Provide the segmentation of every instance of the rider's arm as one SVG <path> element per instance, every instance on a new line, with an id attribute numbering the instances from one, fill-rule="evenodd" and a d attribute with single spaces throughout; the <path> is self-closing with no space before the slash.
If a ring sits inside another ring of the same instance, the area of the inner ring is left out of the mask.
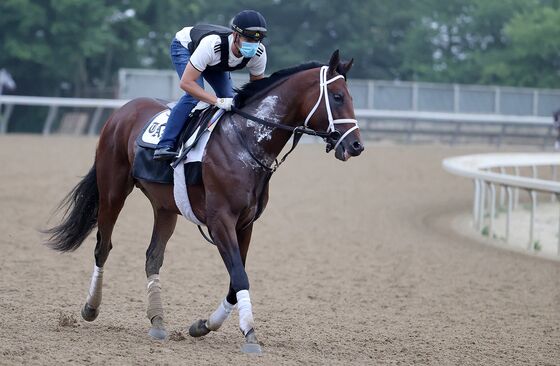
<path id="1" fill-rule="evenodd" d="M 250 81 L 252 81 L 259 80 L 264 78 L 264 74 L 256 75 L 252 75 L 251 73 L 250 77 Z"/>
<path id="2" fill-rule="evenodd" d="M 201 76 L 201 72 L 199 71 L 189 62 L 186 67 L 184 72 L 181 78 L 180 84 L 180 88 L 192 96 L 197 99 L 213 105 L 217 104 L 217 97 L 207 92 L 196 83 L 196 80 Z"/>

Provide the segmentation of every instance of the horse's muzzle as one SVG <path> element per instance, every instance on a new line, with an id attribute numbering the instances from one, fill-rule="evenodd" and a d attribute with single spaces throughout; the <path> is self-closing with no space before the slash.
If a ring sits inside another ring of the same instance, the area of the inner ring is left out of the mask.
<path id="1" fill-rule="evenodd" d="M 355 140 L 350 143 L 346 143 L 346 141 L 342 141 L 338 146 L 335 151 L 335 157 L 342 161 L 347 161 L 351 157 L 355 157 L 360 155 L 365 148 L 359 140 Z"/>

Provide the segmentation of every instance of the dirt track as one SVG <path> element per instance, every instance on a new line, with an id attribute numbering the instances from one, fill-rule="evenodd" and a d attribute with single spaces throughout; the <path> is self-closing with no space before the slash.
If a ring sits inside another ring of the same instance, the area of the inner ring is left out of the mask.
<path id="1" fill-rule="evenodd" d="M 150 237 L 152 221 L 150 204 L 138 190 L 130 196 L 114 231 L 113 250 L 105 267 L 103 302 L 99 318 L 91 324 L 80 319 L 80 309 L 86 298 L 93 262 L 93 234 L 76 253 L 60 255 L 43 246 L 37 229 L 45 226 L 52 209 L 92 165 L 96 140 L 84 138 L 5 136 L 0 138 L 0 231 L 0 364 L 241 364 L 249 362 L 261 364 L 560 364 L 560 263 L 488 247 L 453 232 L 447 224 L 458 213 L 471 209 L 472 183 L 441 171 L 442 157 L 484 151 L 480 149 L 414 146 L 370 146 L 362 157 L 344 164 L 324 154 L 322 145 L 302 145 L 272 179 L 270 205 L 256 225 L 247 263 L 257 330 L 265 354 L 259 358 L 239 353 L 242 340 L 236 315 L 218 332 L 198 340 L 189 338 L 158 343 L 148 339 L 147 332 L 144 254 Z M 208 315 L 225 295 L 228 282 L 227 273 L 215 248 L 203 242 L 194 226 L 182 220 L 168 246 L 161 276 L 168 331 L 181 331 L 193 321 Z"/>

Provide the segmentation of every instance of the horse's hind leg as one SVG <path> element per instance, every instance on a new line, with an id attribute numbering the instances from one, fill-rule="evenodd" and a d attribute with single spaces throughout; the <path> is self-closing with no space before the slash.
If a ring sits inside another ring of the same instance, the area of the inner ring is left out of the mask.
<path id="1" fill-rule="evenodd" d="M 88 295 L 86 303 L 83 308 L 81 314 L 85 321 L 94 321 L 98 315 L 102 297 L 102 290 L 103 268 L 112 247 L 111 235 L 116 221 L 123 206 L 126 198 L 133 188 L 133 183 L 127 169 L 121 169 L 115 168 L 110 172 L 103 168 L 103 164 L 98 163 L 97 170 L 99 197 L 98 225 L 97 238 L 97 242 L 94 253 L 95 259 L 95 264 Z"/>
<path id="2" fill-rule="evenodd" d="M 147 316 L 152 325 L 149 334 L 153 339 L 163 340 L 168 336 L 164 326 L 163 308 L 161 297 L 161 288 L 159 276 L 159 271 L 163 263 L 165 247 L 175 228 L 177 217 L 175 213 L 163 210 L 154 210 L 154 224 L 151 241 L 146 253 L 146 266 L 148 301 Z"/>

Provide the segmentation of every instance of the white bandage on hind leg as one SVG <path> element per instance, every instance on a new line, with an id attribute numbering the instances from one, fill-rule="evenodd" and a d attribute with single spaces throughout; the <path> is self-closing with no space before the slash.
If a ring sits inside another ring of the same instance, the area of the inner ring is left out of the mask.
<path id="1" fill-rule="evenodd" d="M 161 286 L 159 278 L 159 274 L 154 274 L 150 276 L 149 275 L 148 280 L 147 290 L 148 294 L 148 301 L 147 316 L 150 321 L 157 316 L 161 316 L 163 319 L 163 307 L 161 299 Z"/>
<path id="2" fill-rule="evenodd" d="M 225 297 L 216 310 L 211 314 L 205 325 L 209 330 L 215 331 L 219 329 L 222 325 L 230 316 L 232 312 L 235 308 L 235 304 L 230 304 Z"/>
<path id="3" fill-rule="evenodd" d="M 237 291 L 236 296 L 238 301 L 237 308 L 238 306 L 240 328 L 245 336 L 250 330 L 254 328 L 254 322 L 252 310 L 252 307 L 248 290 L 242 290 L 238 292 Z"/>
<path id="4" fill-rule="evenodd" d="M 91 282 L 87 299 L 87 303 L 91 308 L 96 309 L 100 306 L 102 298 L 102 293 L 103 271 L 103 267 L 98 267 L 94 264 L 94 270 L 92 276 Z"/>

